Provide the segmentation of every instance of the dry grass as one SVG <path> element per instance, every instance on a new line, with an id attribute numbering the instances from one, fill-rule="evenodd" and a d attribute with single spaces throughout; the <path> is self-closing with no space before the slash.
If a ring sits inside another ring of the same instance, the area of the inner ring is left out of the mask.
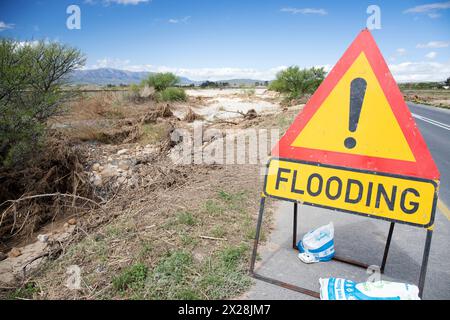
<path id="1" fill-rule="evenodd" d="M 131 103 L 121 95 L 113 92 L 101 92 L 90 96 L 82 97 L 71 104 L 68 113 L 52 120 L 52 124 L 57 126 L 58 130 L 62 131 L 71 141 L 78 142 L 99 142 L 107 144 L 112 144 L 129 143 L 139 141 L 148 141 L 148 143 L 156 142 L 161 136 L 164 125 L 157 124 L 158 119 L 172 118 L 173 114 L 168 104 L 157 104 L 149 100 L 144 104 L 135 104 Z"/>
<path id="2" fill-rule="evenodd" d="M 261 184 L 258 173 L 258 167 L 248 166 L 231 168 L 190 166 L 173 168 L 162 167 L 165 173 L 160 176 L 160 182 L 155 187 L 154 182 L 140 190 L 123 194 L 108 205 L 107 211 L 118 218 L 101 226 L 63 254 L 58 260 L 47 265 L 41 276 L 34 279 L 43 292 L 45 298 L 53 299 L 66 298 L 96 299 L 112 298 L 159 299 L 219 299 L 233 297 L 244 291 L 251 282 L 246 275 L 258 204 L 258 192 L 253 186 Z M 83 268 L 83 288 L 79 291 L 70 290 L 64 287 L 66 268 L 71 265 L 78 265 Z M 208 238 L 221 238 L 221 240 L 212 240 Z"/>
<path id="3" fill-rule="evenodd" d="M 450 108 L 450 90 L 404 90 L 403 93 L 405 97 L 405 100 L 410 101 L 416 103 L 430 105 L 443 108 Z"/>
<path id="4" fill-rule="evenodd" d="M 60 136 L 52 136 L 47 139 L 47 144 L 36 157 L 29 161 L 22 169 L 16 168 L 1 168 L 0 174 L 0 251 L 16 243 L 28 238 L 32 233 L 50 221 L 63 217 L 64 215 L 82 213 L 89 209 L 89 206 L 81 205 L 87 201 L 75 198 L 81 196 L 89 198 L 93 197 L 93 190 L 89 184 L 87 176 L 83 168 L 82 163 L 84 156 L 84 149 L 71 147 L 67 140 Z M 59 196 L 59 194 L 65 194 L 74 195 L 71 199 Z M 48 195 L 52 196 L 38 196 L 36 195 Z"/>
<path id="5" fill-rule="evenodd" d="M 203 116 L 200 115 L 195 113 L 192 109 L 192 108 L 189 107 L 187 112 L 183 120 L 190 123 L 195 121 L 198 120 L 203 120 Z"/>
<path id="6" fill-rule="evenodd" d="M 236 297 L 251 285 L 247 272 L 252 241 L 254 236 L 262 181 L 261 167 L 256 165 L 222 166 L 174 166 L 162 153 L 158 157 L 135 168 L 139 174 L 139 182 L 135 188 L 123 188 L 108 195 L 102 203 L 102 209 L 92 208 L 87 215 L 80 219 L 70 245 L 63 245 L 62 253 L 56 260 L 47 262 L 45 266 L 14 294 L 26 294 L 28 298 L 49 299 L 220 299 Z M 65 118 L 66 123 L 72 124 L 77 121 L 81 123 L 64 131 L 83 141 L 95 140 L 110 143 L 121 143 L 132 138 L 140 144 L 155 144 L 164 142 L 174 122 L 181 126 L 187 124 L 176 120 L 169 114 L 170 108 L 158 108 L 148 105 L 132 106 L 126 119 L 107 118 L 101 103 L 97 105 L 93 103 L 84 114 Z M 299 110 L 294 108 L 290 108 L 285 112 L 275 115 L 241 120 L 231 128 L 280 128 L 285 131 Z M 82 289 L 72 291 L 66 287 L 67 267 L 78 264 L 82 269 Z M 102 154 L 114 146 L 96 145 L 94 153 Z M 265 219 L 263 234 L 269 231 L 271 207 L 268 207 L 269 219 Z M 86 123 L 87 114 L 93 114 L 97 121 Z M 227 123 L 216 123 L 216 128 L 227 128 Z"/>
<path id="7" fill-rule="evenodd" d="M 93 95 L 85 95 L 76 100 L 69 105 L 69 114 L 66 116 L 72 120 L 87 120 L 100 118 L 105 119 L 120 119 L 126 117 L 126 110 L 123 97 L 114 92 L 101 92 Z"/>
<path id="8" fill-rule="evenodd" d="M 139 139 L 139 143 L 143 145 L 152 144 L 152 145 L 157 144 L 167 137 L 169 132 L 172 128 L 171 124 L 167 122 L 162 122 L 158 123 L 150 123 L 141 125 L 141 131 L 142 133 Z"/>

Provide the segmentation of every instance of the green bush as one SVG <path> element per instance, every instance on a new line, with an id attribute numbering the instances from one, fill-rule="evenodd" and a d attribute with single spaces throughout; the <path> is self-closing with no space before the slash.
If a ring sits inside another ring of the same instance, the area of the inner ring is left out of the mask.
<path id="1" fill-rule="evenodd" d="M 192 213 L 185 211 L 187 212 L 181 212 L 177 215 L 177 219 L 178 223 L 183 224 L 190 226 L 192 226 L 196 224 L 196 220 Z"/>
<path id="2" fill-rule="evenodd" d="M 147 79 L 143 81 L 143 84 L 152 87 L 154 87 L 156 91 L 160 92 L 163 91 L 168 88 L 174 86 L 179 82 L 179 78 L 175 75 L 172 73 L 158 73 L 154 74 L 151 74 Z"/>
<path id="3" fill-rule="evenodd" d="M 146 278 L 147 280 L 148 268 L 145 264 L 138 263 L 125 269 L 122 273 L 117 276 L 113 278 L 112 282 L 113 286 L 117 291 L 122 292 L 126 291 L 128 288 L 136 289 L 143 288 L 145 284 Z"/>
<path id="4" fill-rule="evenodd" d="M 167 102 L 170 101 L 186 101 L 187 97 L 186 93 L 183 89 L 174 87 L 170 87 L 160 92 L 158 96 L 159 100 Z"/>
<path id="5" fill-rule="evenodd" d="M 130 101 L 134 102 L 138 102 L 141 98 L 140 96 L 141 86 L 140 86 L 136 84 L 131 84 L 128 89 L 128 93 L 127 97 Z"/>
<path id="6" fill-rule="evenodd" d="M 61 105 L 74 95 L 63 88 L 70 73 L 84 65 L 85 59 L 79 50 L 57 43 L 42 42 L 25 45 L 11 39 L 0 39 L 0 166 L 10 166 L 24 163 L 40 143 L 46 127 L 47 120 L 61 111 Z"/>
<path id="7" fill-rule="evenodd" d="M 309 93 L 313 93 L 317 89 L 324 79 L 326 74 L 323 68 L 319 68 L 301 69 L 297 66 L 291 66 L 285 70 L 278 72 L 276 79 L 269 86 L 269 90 L 271 90 L 286 94 L 288 99 L 295 99 Z"/>
<path id="8" fill-rule="evenodd" d="M 28 282 L 23 286 L 19 288 L 18 288 L 13 292 L 9 294 L 8 299 L 12 300 L 27 299 L 32 299 L 34 295 L 38 294 L 40 290 L 36 283 L 32 282 Z"/>

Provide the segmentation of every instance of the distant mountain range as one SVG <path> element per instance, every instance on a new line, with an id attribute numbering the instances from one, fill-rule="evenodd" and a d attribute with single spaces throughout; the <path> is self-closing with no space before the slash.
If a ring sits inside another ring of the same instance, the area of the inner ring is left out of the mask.
<path id="1" fill-rule="evenodd" d="M 101 68 L 99 69 L 77 70 L 72 73 L 69 79 L 71 83 L 78 84 L 103 85 L 113 84 L 111 85 L 118 85 L 123 84 L 127 85 L 135 83 L 136 84 L 140 83 L 143 79 L 147 78 L 153 72 L 136 72 L 116 69 L 108 68 Z M 213 81 L 216 82 L 226 82 L 232 85 L 251 85 L 264 82 L 260 80 L 244 79 L 233 79 L 229 80 Z M 205 81 L 195 81 L 184 77 L 180 77 L 180 85 L 194 85 L 198 86 Z"/>

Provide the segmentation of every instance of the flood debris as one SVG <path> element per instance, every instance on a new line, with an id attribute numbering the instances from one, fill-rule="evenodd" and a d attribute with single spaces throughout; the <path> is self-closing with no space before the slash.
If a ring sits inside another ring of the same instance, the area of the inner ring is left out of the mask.
<path id="1" fill-rule="evenodd" d="M 189 107 L 187 112 L 183 119 L 185 121 L 190 123 L 199 120 L 203 120 L 204 118 L 204 117 L 196 113 Z"/>

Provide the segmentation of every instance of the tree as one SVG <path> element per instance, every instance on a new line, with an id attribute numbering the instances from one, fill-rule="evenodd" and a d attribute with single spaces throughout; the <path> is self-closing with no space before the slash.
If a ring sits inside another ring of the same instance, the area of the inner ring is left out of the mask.
<path id="1" fill-rule="evenodd" d="M 217 88 L 218 86 L 219 85 L 215 82 L 207 80 L 200 84 L 200 87 L 203 88 Z"/>
<path id="2" fill-rule="evenodd" d="M 73 95 L 67 90 L 63 90 L 63 85 L 66 84 L 70 73 L 84 65 L 85 59 L 79 50 L 57 43 L 42 42 L 25 44 L 9 39 L 0 39 L 0 166 L 10 165 L 25 161 L 25 156 L 37 147 L 45 130 L 47 120 L 58 113 L 61 109 L 61 104 Z"/>
<path id="3" fill-rule="evenodd" d="M 144 85 L 147 85 L 155 88 L 155 90 L 159 92 L 171 87 L 175 86 L 179 81 L 178 77 L 172 73 L 155 73 L 157 74 L 152 74 L 147 78 L 149 79 L 144 80 Z"/>
<path id="4" fill-rule="evenodd" d="M 305 94 L 312 93 L 317 89 L 324 79 L 326 74 L 323 68 L 319 68 L 301 69 L 297 66 L 292 66 L 278 73 L 275 80 L 269 85 L 269 89 L 288 95 L 288 99 L 293 99 L 298 98 Z"/>
<path id="5" fill-rule="evenodd" d="M 446 86 L 450 86 L 450 77 L 446 79 L 445 84 Z"/>

